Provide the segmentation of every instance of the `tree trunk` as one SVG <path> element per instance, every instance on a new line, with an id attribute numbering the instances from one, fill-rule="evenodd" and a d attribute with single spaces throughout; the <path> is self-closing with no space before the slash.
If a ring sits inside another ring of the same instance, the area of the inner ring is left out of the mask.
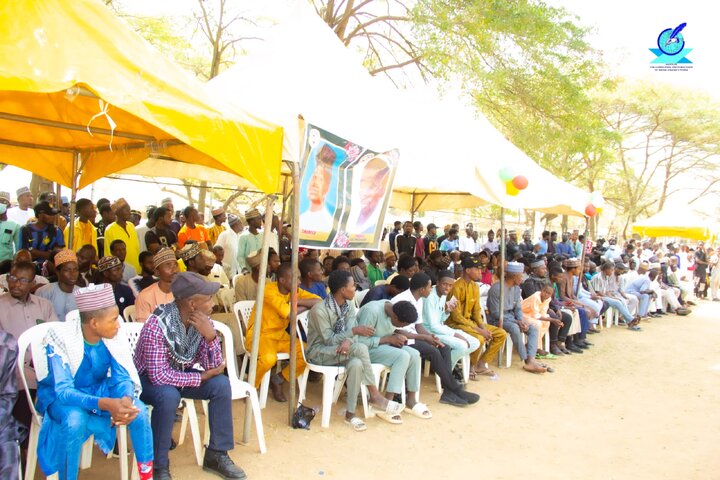
<path id="1" fill-rule="evenodd" d="M 562 218 L 561 226 L 562 232 L 567 232 L 568 230 L 568 217 L 567 215 L 563 215 Z"/>
<path id="2" fill-rule="evenodd" d="M 31 191 L 34 200 L 37 201 L 41 192 L 50 191 L 54 190 L 52 182 L 34 173 L 33 172 L 31 182 L 29 187 Z"/>
<path id="3" fill-rule="evenodd" d="M 206 208 L 207 190 L 208 192 L 207 185 L 207 181 L 201 181 L 199 186 L 198 205 L 198 210 L 202 216 L 204 215 Z"/>

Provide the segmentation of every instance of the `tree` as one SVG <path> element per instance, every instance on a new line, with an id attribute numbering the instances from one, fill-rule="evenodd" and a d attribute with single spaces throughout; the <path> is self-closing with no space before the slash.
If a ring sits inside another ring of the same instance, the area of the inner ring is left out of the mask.
<path id="1" fill-rule="evenodd" d="M 596 97 L 595 102 L 607 127 L 612 133 L 614 139 L 613 146 L 617 163 L 609 168 L 606 175 L 606 199 L 617 208 L 625 218 L 623 236 L 627 235 L 627 227 L 643 214 L 649 215 L 661 210 L 670 196 L 680 191 L 692 189 L 700 190 L 702 195 L 717 191 L 720 184 L 718 160 L 720 133 L 720 116 L 717 104 L 704 95 L 692 94 L 667 86 L 636 83 L 623 85 L 611 94 Z M 693 182 L 688 181 L 689 176 L 693 176 Z"/>
<path id="2" fill-rule="evenodd" d="M 412 11 L 409 6 L 410 2 L 402 0 L 386 0 L 382 1 L 362 0 L 311 0 L 316 11 L 326 24 L 330 26 L 338 37 L 346 46 L 353 45 L 365 52 L 364 64 L 372 75 L 385 74 L 392 79 L 391 72 L 406 72 L 405 67 L 413 67 L 425 79 L 429 79 L 428 70 L 422 59 L 422 53 L 411 34 L 412 19 Z"/>

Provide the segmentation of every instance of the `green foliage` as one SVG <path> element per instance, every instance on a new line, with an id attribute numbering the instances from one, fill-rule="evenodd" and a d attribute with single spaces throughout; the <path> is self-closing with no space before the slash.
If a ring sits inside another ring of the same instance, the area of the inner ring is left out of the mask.
<path id="1" fill-rule="evenodd" d="M 469 93 L 481 111 L 516 145 L 544 167 L 562 178 L 591 187 L 603 165 L 610 161 L 606 150 L 609 140 L 607 131 L 593 107 L 589 92 L 594 89 L 610 88 L 613 84 L 603 74 L 603 63 L 585 39 L 589 30 L 578 25 L 576 18 L 563 9 L 551 7 L 539 1 L 420 0 L 414 11 L 416 24 L 415 33 L 423 50 L 423 61 L 429 65 L 435 75 L 448 80 L 461 78 L 463 90 Z"/>

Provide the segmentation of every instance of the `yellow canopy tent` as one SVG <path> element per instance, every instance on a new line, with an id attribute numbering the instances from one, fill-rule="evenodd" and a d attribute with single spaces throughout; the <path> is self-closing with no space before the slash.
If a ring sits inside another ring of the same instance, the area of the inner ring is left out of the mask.
<path id="1" fill-rule="evenodd" d="M 207 92 L 206 87 L 154 49 L 99 1 L 15 0 L 0 5 L 0 159 L 72 188 L 83 187 L 104 176 L 134 166 L 151 156 L 208 167 L 240 176 L 264 192 L 276 192 L 279 185 L 281 163 L 282 129 L 229 105 L 223 105 Z"/>
<path id="2" fill-rule="evenodd" d="M 636 222 L 632 227 L 633 232 L 645 237 L 677 237 L 698 240 L 711 240 L 714 236 L 710 221 L 691 211 L 687 210 L 680 211 L 664 210 L 640 222 Z"/>

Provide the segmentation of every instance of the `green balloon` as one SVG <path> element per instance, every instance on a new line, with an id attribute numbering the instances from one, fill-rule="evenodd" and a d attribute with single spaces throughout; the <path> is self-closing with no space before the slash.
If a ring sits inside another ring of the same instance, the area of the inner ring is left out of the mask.
<path id="1" fill-rule="evenodd" d="M 499 173 L 500 179 L 504 182 L 508 182 L 512 180 L 515 176 L 515 174 L 511 168 L 507 167 L 504 167 L 500 169 Z"/>

